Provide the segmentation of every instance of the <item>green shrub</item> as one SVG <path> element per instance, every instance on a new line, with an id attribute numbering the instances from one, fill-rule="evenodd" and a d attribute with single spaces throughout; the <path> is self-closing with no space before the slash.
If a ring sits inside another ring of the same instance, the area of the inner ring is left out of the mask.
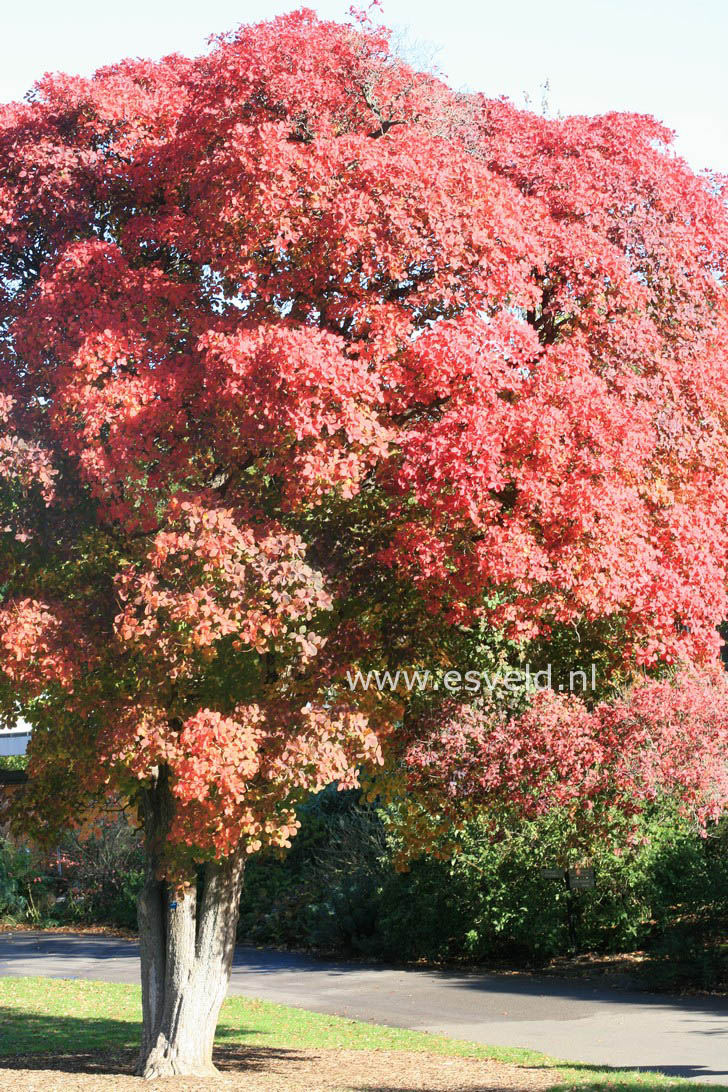
<path id="1" fill-rule="evenodd" d="M 92 834 L 81 835 L 69 833 L 55 851 L 32 850 L 5 840 L 0 843 L 0 918 L 34 924 L 94 924 L 101 923 L 136 929 L 136 900 L 143 878 L 143 858 L 138 834 L 121 816 L 100 820 Z"/>
<path id="2" fill-rule="evenodd" d="M 0 917 L 12 920 L 21 920 L 25 918 L 28 907 L 27 901 L 23 894 L 24 887 L 27 880 L 28 864 L 26 855 L 5 838 L 0 838 Z"/>
<path id="3" fill-rule="evenodd" d="M 325 790 L 300 810 L 302 829 L 287 857 L 255 856 L 247 866 L 238 937 L 250 943 L 313 949 L 332 954 L 397 961 L 469 962 L 494 965 L 535 966 L 571 950 L 567 911 L 571 903 L 578 950 L 602 953 L 644 950 L 644 973 L 654 986 L 715 988 L 728 983 L 728 821 L 713 826 L 704 838 L 666 804 L 644 819 L 641 842 L 632 846 L 593 846 L 589 857 L 597 878 L 596 888 L 570 894 L 562 881 L 542 879 L 541 869 L 563 864 L 575 832 L 555 813 L 523 826 L 494 843 L 484 822 L 472 822 L 461 836 L 459 853 L 448 861 L 424 856 L 402 874 L 393 865 L 402 842 L 397 807 L 385 809 L 361 803 L 358 794 Z M 67 836 L 57 854 L 37 854 L 0 839 L 0 917 L 37 923 L 102 923 L 135 928 L 136 900 L 144 874 L 139 834 L 121 818 L 109 818 L 88 837 Z"/>
<path id="4" fill-rule="evenodd" d="M 473 822 L 462 835 L 460 853 L 448 861 L 422 857 L 405 873 L 397 873 L 392 864 L 399 842 L 397 809 L 384 811 L 359 803 L 356 795 L 324 792 L 301 811 L 302 831 L 287 859 L 254 858 L 247 871 L 239 936 L 254 943 L 316 948 L 330 953 L 396 960 L 462 961 L 519 965 L 535 965 L 571 950 L 567 911 L 571 902 L 578 950 L 604 953 L 645 949 L 651 954 L 645 969 L 667 984 L 692 976 L 699 985 L 714 985 L 726 978 L 725 949 L 720 947 L 728 919 L 728 823 L 715 825 L 705 838 L 666 804 L 644 820 L 641 843 L 631 846 L 593 846 L 589 857 L 597 878 L 596 888 L 570 893 L 562 881 L 542 879 L 541 868 L 565 864 L 574 832 L 557 813 L 529 823 L 494 844 L 485 823 Z"/>
<path id="5" fill-rule="evenodd" d="M 63 905 L 59 912 L 65 920 L 83 923 L 100 923 L 135 929 L 137 922 L 136 907 L 137 897 L 143 881 L 143 853 L 139 833 L 122 817 L 113 816 L 99 820 L 92 832 L 85 835 L 69 834 L 61 846 L 64 875 L 67 881 Z"/>

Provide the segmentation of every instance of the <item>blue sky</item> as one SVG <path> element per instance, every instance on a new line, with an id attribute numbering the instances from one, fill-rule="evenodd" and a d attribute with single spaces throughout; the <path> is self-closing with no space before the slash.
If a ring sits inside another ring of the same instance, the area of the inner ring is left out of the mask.
<path id="1" fill-rule="evenodd" d="M 507 95 L 522 103 L 525 91 L 538 103 L 542 82 L 549 80 L 551 108 L 566 113 L 597 113 L 613 108 L 652 113 L 679 133 L 678 148 L 696 168 L 709 167 L 728 172 L 728 89 L 726 51 L 728 44 L 728 4 L 723 0 L 611 0 L 548 0 L 498 0 L 384 0 L 384 20 L 395 28 L 407 28 L 411 38 L 437 50 L 436 62 L 454 86 Z M 126 0 L 102 10 L 97 0 L 35 0 L 34 4 L 14 4 L 3 22 L 0 44 L 0 101 L 21 97 L 39 75 L 50 70 L 90 73 L 94 68 L 125 56 L 158 56 L 175 51 L 196 54 L 204 49 L 207 35 L 295 8 L 300 4 L 259 0 Z M 345 18 L 351 0 L 308 1 L 324 17 Z"/>

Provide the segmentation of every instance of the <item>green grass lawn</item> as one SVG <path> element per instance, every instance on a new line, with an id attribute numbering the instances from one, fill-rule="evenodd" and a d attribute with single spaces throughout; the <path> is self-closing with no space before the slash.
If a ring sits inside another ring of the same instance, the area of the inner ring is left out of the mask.
<path id="1" fill-rule="evenodd" d="M 613 1092 L 632 1089 L 719 1090 L 728 1091 L 725 1086 L 707 1086 L 654 1073 L 623 1072 L 594 1066 L 562 1062 L 531 1050 L 487 1046 L 414 1031 L 381 1026 L 236 996 L 225 1001 L 216 1039 L 219 1045 L 299 1049 L 408 1051 L 489 1059 L 552 1070 L 555 1089 L 566 1091 L 577 1086 L 581 1092 L 591 1089 Z M 44 1052 L 67 1053 L 134 1049 L 138 1042 L 141 1011 L 139 987 L 75 979 L 19 978 L 0 978 L 0 1056 Z"/>

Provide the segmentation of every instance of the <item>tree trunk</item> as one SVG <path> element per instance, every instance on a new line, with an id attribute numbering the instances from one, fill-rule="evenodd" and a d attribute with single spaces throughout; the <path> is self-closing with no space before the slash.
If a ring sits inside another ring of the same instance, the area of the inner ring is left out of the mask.
<path id="1" fill-rule="evenodd" d="M 213 1041 L 221 1005 L 227 992 L 232 963 L 243 873 L 243 853 L 239 853 L 223 861 L 206 863 L 199 892 L 196 876 L 191 876 L 185 890 L 177 893 L 157 877 L 160 853 L 168 827 L 169 799 L 166 785 L 161 784 L 147 796 L 144 805 L 146 841 L 146 877 L 138 904 L 143 1016 L 142 1042 L 137 1074 L 148 1079 L 172 1075 L 209 1075 L 216 1072 L 212 1060 Z"/>

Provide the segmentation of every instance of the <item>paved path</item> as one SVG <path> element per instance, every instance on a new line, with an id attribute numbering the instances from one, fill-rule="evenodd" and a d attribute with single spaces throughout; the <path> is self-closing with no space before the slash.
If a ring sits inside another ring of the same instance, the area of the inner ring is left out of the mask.
<path id="1" fill-rule="evenodd" d="M 625 991 L 591 984 L 525 975 L 501 975 L 387 968 L 321 961 L 288 953 L 240 948 L 236 952 L 230 991 L 235 993 L 374 1022 L 445 1034 L 484 1043 L 528 1047 L 571 1060 L 630 1068 L 654 1068 L 676 1075 L 728 1086 L 728 999 L 674 997 Z M 136 983 L 139 979 L 137 944 L 104 936 L 19 932 L 0 934 L 0 975 L 39 975 Z"/>

